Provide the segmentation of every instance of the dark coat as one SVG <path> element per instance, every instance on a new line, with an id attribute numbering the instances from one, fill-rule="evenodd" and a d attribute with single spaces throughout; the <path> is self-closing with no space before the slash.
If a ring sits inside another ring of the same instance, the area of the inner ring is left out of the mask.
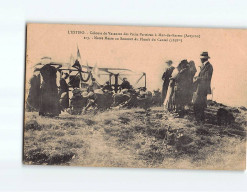
<path id="1" fill-rule="evenodd" d="M 206 95 L 211 94 L 211 80 L 213 72 L 213 67 L 208 61 L 201 69 L 196 82 L 196 91 L 199 95 L 200 94 Z"/>
<path id="2" fill-rule="evenodd" d="M 172 73 L 175 68 L 172 66 L 168 68 L 167 68 L 163 74 L 162 77 L 163 82 L 164 80 L 164 85 L 167 85 L 168 87 L 169 83 L 170 80 L 169 80 L 171 77 Z"/>
<path id="3" fill-rule="evenodd" d="M 113 91 L 113 90 L 110 84 L 107 84 L 103 86 L 102 90 L 104 90 Z"/>
<path id="4" fill-rule="evenodd" d="M 69 87 L 65 79 L 63 78 L 61 78 L 60 81 L 60 89 L 59 94 L 61 97 L 61 94 L 65 92 L 68 93 L 69 91 Z"/>
<path id="5" fill-rule="evenodd" d="M 56 116 L 60 114 L 59 98 L 57 85 L 56 82 L 56 73 L 57 71 L 55 67 L 48 65 L 44 65 L 40 70 L 40 72 L 43 78 L 43 81 L 41 86 L 40 103 L 40 109 L 39 111 L 40 115 L 51 115 Z"/>
<path id="6" fill-rule="evenodd" d="M 208 61 L 201 69 L 197 79 L 194 83 L 196 91 L 195 92 L 193 99 L 194 104 L 200 104 L 206 107 L 207 95 L 210 94 L 211 94 L 211 80 L 213 72 L 213 67 Z"/>
<path id="7" fill-rule="evenodd" d="M 132 88 L 129 82 L 127 81 L 123 81 L 121 85 L 120 84 L 120 89 L 131 89 Z"/>
<path id="8" fill-rule="evenodd" d="M 185 67 L 187 68 L 182 69 L 178 74 L 175 80 L 175 86 L 174 90 L 175 96 L 175 104 L 178 105 L 184 106 L 185 105 L 188 103 L 189 96 L 190 94 L 190 89 L 189 91 L 190 85 L 190 71 L 189 67 Z"/>

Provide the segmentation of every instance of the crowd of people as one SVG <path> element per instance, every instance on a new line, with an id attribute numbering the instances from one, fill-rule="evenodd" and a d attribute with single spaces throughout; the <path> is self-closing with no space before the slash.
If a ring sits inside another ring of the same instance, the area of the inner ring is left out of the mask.
<path id="1" fill-rule="evenodd" d="M 195 77 L 196 72 L 197 72 L 194 61 L 187 62 L 187 60 L 183 60 L 179 63 L 177 67 L 172 66 L 173 62 L 170 60 L 167 61 L 167 67 L 162 77 L 163 81 L 162 92 L 162 97 L 161 99 L 164 105 L 165 110 L 176 113 L 180 116 L 183 116 L 185 113 L 185 106 L 189 107 L 193 105 L 196 121 L 205 121 L 205 116 L 204 111 L 207 105 L 207 95 L 211 93 L 211 80 L 213 72 L 213 67 L 209 61 L 209 57 L 208 52 L 203 52 L 200 57 L 202 63 L 199 74 Z"/>
<path id="2" fill-rule="evenodd" d="M 129 108 L 139 106 L 146 110 L 149 109 L 156 100 L 158 96 L 154 93 L 152 98 L 152 93 L 143 88 L 134 89 L 127 78 L 123 78 L 122 83 L 118 86 L 117 90 L 107 81 L 104 85 L 100 85 L 92 75 L 90 84 L 83 88 L 73 87 L 71 99 L 69 92 L 70 86 L 67 82 L 70 74 L 60 71 L 61 65 L 57 65 L 55 66 L 48 63 L 40 67 L 35 68 L 33 76 L 30 81 L 30 85 L 29 94 L 27 98 L 27 105 L 29 110 L 34 111 L 38 111 L 40 116 L 58 116 L 61 112 L 70 110 L 70 114 L 79 114 L 91 107 L 97 106 L 107 108 L 118 105 Z M 163 81 L 162 91 L 160 101 L 164 106 L 165 110 L 176 113 L 180 116 L 185 115 L 185 106 L 191 107 L 193 104 L 196 120 L 203 121 L 205 117 L 204 112 L 207 102 L 207 95 L 211 93 L 211 89 L 210 85 L 213 71 L 213 67 L 208 60 L 209 59 L 208 52 L 203 52 L 201 55 L 201 59 L 202 65 L 199 74 L 195 77 L 197 70 L 193 61 L 182 60 L 175 69 L 171 60 L 166 61 L 167 67 L 162 77 Z M 57 87 L 57 74 L 58 70 L 61 74 L 59 85 Z"/>
<path id="3" fill-rule="evenodd" d="M 104 85 L 100 85 L 92 76 L 90 84 L 87 84 L 86 87 L 81 88 L 69 85 L 67 81 L 69 77 L 69 74 L 60 70 L 61 65 L 49 64 L 50 63 L 35 68 L 33 76 L 30 81 L 30 86 L 29 93 L 27 99 L 27 109 L 30 111 L 38 111 L 40 116 L 58 116 L 61 112 L 66 111 L 72 114 L 81 114 L 84 110 L 84 112 L 91 107 L 95 107 L 96 106 L 100 107 L 109 108 L 113 102 L 113 95 L 115 92 L 115 90 L 108 80 Z M 127 79 L 128 78 L 123 78 L 122 83 L 118 87 L 116 97 L 120 100 L 119 104 L 123 104 L 124 100 L 131 102 L 129 100 L 132 95 L 131 91 L 133 88 Z M 57 74 L 58 70 L 62 74 L 58 86 L 57 83 Z M 71 86 L 72 88 L 72 98 L 69 93 Z"/>

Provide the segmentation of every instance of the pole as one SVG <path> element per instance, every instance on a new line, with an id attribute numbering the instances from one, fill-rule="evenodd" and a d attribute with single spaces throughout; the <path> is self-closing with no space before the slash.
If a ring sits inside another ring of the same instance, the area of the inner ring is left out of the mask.
<path id="1" fill-rule="evenodd" d="M 143 73 L 145 78 L 145 89 L 146 87 L 146 73 Z"/>
<path id="2" fill-rule="evenodd" d="M 110 86 L 112 82 L 111 81 L 112 74 L 109 74 L 109 80 Z"/>
<path id="3" fill-rule="evenodd" d="M 118 90 L 118 78 L 119 74 L 115 74 L 114 77 L 115 75 L 115 81 L 114 88 L 116 94 Z"/>

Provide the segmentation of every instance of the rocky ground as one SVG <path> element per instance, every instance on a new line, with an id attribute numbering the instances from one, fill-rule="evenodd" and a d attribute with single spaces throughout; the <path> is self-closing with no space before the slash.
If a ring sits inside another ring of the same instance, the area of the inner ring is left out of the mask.
<path id="1" fill-rule="evenodd" d="M 246 142 L 247 112 L 244 107 L 238 108 L 227 107 L 223 105 L 211 101 L 206 111 L 206 120 L 205 124 L 200 124 L 195 121 L 192 111 L 190 109 L 184 118 L 179 118 L 169 113 L 164 112 L 162 107 L 153 107 L 149 113 L 141 109 L 113 109 L 103 112 L 96 113 L 92 110 L 86 115 L 75 116 L 64 113 L 55 118 L 41 117 L 35 112 L 27 112 L 25 118 L 24 143 L 24 151 L 23 158 L 24 164 L 39 164 L 60 165 L 83 166 L 126 167 L 144 167 L 194 169 L 226 169 L 241 170 L 245 169 L 246 163 Z M 219 107 L 230 109 L 236 119 L 235 123 L 225 126 L 217 126 L 216 113 Z"/>

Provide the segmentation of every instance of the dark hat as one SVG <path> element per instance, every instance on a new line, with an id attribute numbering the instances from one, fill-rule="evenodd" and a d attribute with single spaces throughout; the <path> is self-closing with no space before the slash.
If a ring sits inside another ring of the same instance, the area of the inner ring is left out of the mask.
<path id="1" fill-rule="evenodd" d="M 180 63 L 183 64 L 188 64 L 188 63 L 187 59 L 182 60 Z"/>
<path id="2" fill-rule="evenodd" d="M 200 56 L 202 56 L 199 58 L 204 58 L 209 59 L 211 57 L 208 56 L 208 52 L 202 52 Z"/>
<path id="3" fill-rule="evenodd" d="M 171 64 L 174 62 L 172 60 L 170 60 L 166 61 L 167 65 L 168 63 Z"/>
<path id="4" fill-rule="evenodd" d="M 185 67 L 188 63 L 187 59 L 182 60 L 178 65 L 177 68 L 181 68 L 180 69 Z"/>

